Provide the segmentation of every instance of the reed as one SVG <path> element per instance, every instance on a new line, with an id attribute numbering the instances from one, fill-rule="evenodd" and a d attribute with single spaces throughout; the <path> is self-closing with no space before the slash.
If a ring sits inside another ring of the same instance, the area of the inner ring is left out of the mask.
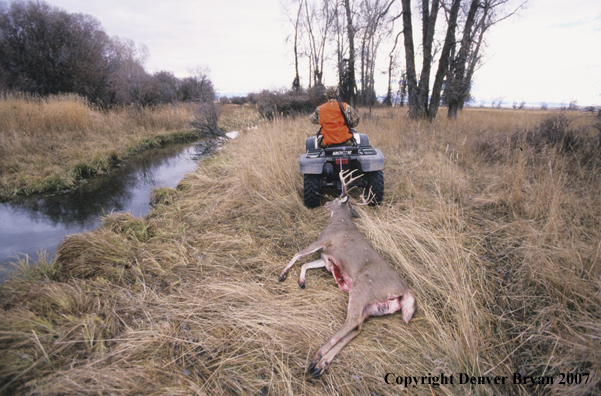
<path id="1" fill-rule="evenodd" d="M 16 195 L 43 192 L 53 192 L 73 188 L 83 179 L 110 171 L 118 162 L 138 151 L 157 146 L 172 140 L 193 138 L 195 134 L 188 126 L 195 108 L 193 104 L 168 105 L 151 108 L 120 107 L 105 111 L 97 109 L 82 98 L 74 95 L 61 95 L 42 98 L 18 94 L 3 94 L 0 98 L 0 199 L 8 199 Z"/>
<path id="2" fill-rule="evenodd" d="M 400 109 L 365 112 L 360 128 L 386 156 L 384 204 L 378 207 L 361 208 L 357 225 L 371 243 L 408 281 L 417 299 L 417 311 L 408 326 L 396 315 L 367 319 L 360 335 L 342 350 L 320 380 L 312 380 L 304 373 L 312 355 L 345 320 L 347 300 L 325 269 L 310 271 L 304 291 L 293 282 L 278 283 L 278 274 L 293 255 L 318 237 L 330 215 L 322 208 L 310 210 L 302 205 L 302 180 L 297 161 L 313 128 L 305 118 L 274 120 L 242 133 L 215 156 L 205 161 L 175 189 L 159 190 L 153 195 L 154 209 L 146 218 L 136 219 L 126 214 L 109 216 L 101 229 L 65 239 L 54 262 L 28 270 L 0 286 L 0 392 L 8 394 L 157 394 L 394 395 L 405 392 L 405 385 L 387 384 L 385 378 L 419 377 L 420 382 L 406 391 L 412 394 L 584 395 L 599 394 L 601 383 L 601 273 L 600 269 L 601 207 L 598 147 L 590 133 L 598 120 L 570 114 L 569 131 L 584 139 L 578 149 L 520 140 L 519 133 L 541 131 L 542 122 L 555 113 L 466 109 L 455 123 L 442 118 L 431 123 L 409 120 Z M 554 385 L 512 384 L 514 376 L 553 377 Z M 586 383 L 560 385 L 561 375 L 589 374 Z M 460 374 L 493 379 L 492 383 L 459 384 Z M 432 379 L 442 374 L 454 378 L 454 385 L 440 385 Z M 499 377 L 507 377 L 505 384 L 494 384 Z M 298 266 L 289 276 L 298 276 Z"/>

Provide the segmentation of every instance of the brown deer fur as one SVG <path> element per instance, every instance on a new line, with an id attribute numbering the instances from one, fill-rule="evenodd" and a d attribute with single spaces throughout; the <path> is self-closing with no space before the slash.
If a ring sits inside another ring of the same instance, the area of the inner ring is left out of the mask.
<path id="1" fill-rule="evenodd" d="M 321 250 L 321 259 L 305 264 L 301 268 L 299 283 L 301 288 L 305 288 L 305 275 L 307 269 L 324 267 L 332 273 L 339 288 L 349 293 L 347 317 L 343 326 L 330 340 L 317 351 L 308 369 L 315 378 L 320 376 L 340 350 L 358 334 L 365 319 L 372 315 L 391 314 L 401 309 L 403 320 L 408 324 L 415 310 L 415 300 L 405 281 L 399 275 L 368 243 L 352 222 L 352 218 L 355 213 L 348 196 L 347 186 L 355 179 L 345 180 L 345 176 L 341 171 L 341 179 L 344 183 L 342 196 L 326 203 L 325 207 L 332 212 L 329 224 L 321 233 L 318 240 L 296 254 L 282 272 L 278 281 L 284 281 L 289 270 L 298 259 Z M 345 175 L 350 177 L 353 173 Z"/>

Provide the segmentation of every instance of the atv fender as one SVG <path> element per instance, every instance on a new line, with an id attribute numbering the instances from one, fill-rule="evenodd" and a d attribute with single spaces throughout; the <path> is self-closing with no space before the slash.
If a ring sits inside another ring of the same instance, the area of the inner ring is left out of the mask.
<path id="1" fill-rule="evenodd" d="M 375 149 L 376 153 L 375 155 L 370 155 L 358 156 L 357 160 L 361 163 L 361 170 L 364 172 L 371 172 L 376 171 L 383 170 L 384 166 L 384 156 L 380 149 Z"/>
<path id="2" fill-rule="evenodd" d="M 320 175 L 323 171 L 323 167 L 326 162 L 325 157 L 307 158 L 307 154 L 302 154 L 299 160 L 301 174 L 316 174 Z"/>

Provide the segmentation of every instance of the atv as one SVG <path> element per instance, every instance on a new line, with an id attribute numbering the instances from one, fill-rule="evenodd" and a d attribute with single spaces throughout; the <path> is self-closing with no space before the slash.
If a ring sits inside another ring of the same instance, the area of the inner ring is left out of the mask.
<path id="1" fill-rule="evenodd" d="M 383 173 L 384 157 L 381 151 L 372 147 L 366 134 L 361 134 L 351 129 L 356 145 L 336 145 L 328 147 L 320 147 L 317 136 L 306 138 L 306 153 L 299 158 L 300 170 L 304 177 L 304 204 L 310 208 L 320 206 L 321 189 L 330 187 L 341 190 L 342 186 L 339 176 L 340 170 L 357 170 L 364 175 L 351 185 L 355 186 L 364 187 L 366 192 L 371 189 L 374 198 L 370 204 L 377 205 L 382 203 L 384 191 L 384 178 Z"/>

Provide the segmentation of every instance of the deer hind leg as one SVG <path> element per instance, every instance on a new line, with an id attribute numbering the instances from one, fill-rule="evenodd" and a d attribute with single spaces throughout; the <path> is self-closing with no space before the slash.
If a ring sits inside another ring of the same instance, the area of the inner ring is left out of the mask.
<path id="1" fill-rule="evenodd" d="M 279 280 L 281 283 L 285 280 L 290 269 L 294 264 L 297 260 L 301 258 L 316 252 L 324 248 L 325 244 L 319 241 L 315 241 L 307 247 L 294 255 L 292 259 L 284 269 L 280 275 Z"/>
<path id="2" fill-rule="evenodd" d="M 357 305 L 352 302 L 352 295 L 349 295 L 349 302 L 347 318 L 341 329 L 325 344 L 318 350 L 308 368 L 308 370 L 314 378 L 319 377 L 331 362 L 334 357 L 339 353 L 341 349 L 357 335 L 360 333 L 363 321 L 369 316 L 364 309 L 364 305 Z"/>
<path id="3" fill-rule="evenodd" d="M 314 378 L 318 378 L 322 374 L 332 361 L 335 356 L 341 351 L 343 347 L 347 344 L 356 336 L 360 333 L 361 329 L 360 330 L 361 324 L 348 333 L 341 339 L 320 359 L 318 363 L 313 363 L 309 366 L 308 370 Z"/>
<path id="4" fill-rule="evenodd" d="M 320 259 L 309 263 L 304 264 L 301 268 L 301 272 L 299 278 L 299 285 L 303 290 L 305 287 L 305 277 L 307 269 L 321 268 L 326 266 L 326 263 L 324 259 Z"/>

